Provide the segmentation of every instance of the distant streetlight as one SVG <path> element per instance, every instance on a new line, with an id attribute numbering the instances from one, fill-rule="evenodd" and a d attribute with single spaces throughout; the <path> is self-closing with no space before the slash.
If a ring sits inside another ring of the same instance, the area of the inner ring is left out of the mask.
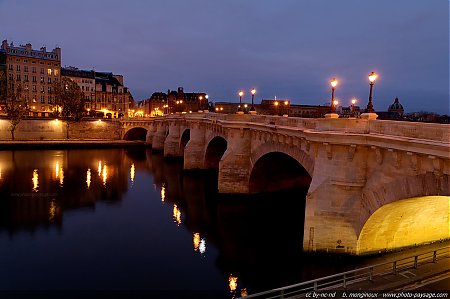
<path id="1" fill-rule="evenodd" d="M 239 102 L 240 100 L 239 104 L 240 103 L 238 108 L 238 112 L 239 112 L 243 111 L 242 106 L 242 97 L 244 94 L 244 93 L 241 89 L 238 94 L 239 96 Z"/>
<path id="2" fill-rule="evenodd" d="M 256 92 L 256 89 L 254 88 L 253 87 L 251 91 L 252 97 L 252 105 L 250 109 L 251 113 L 253 111 L 255 111 L 254 104 L 254 96 Z"/>
<path id="3" fill-rule="evenodd" d="M 202 108 L 202 104 L 203 96 L 200 95 L 199 98 L 199 106 L 198 110 L 201 110 Z"/>
<path id="4" fill-rule="evenodd" d="M 366 112 L 369 113 L 374 113 L 373 105 L 372 100 L 372 92 L 374 84 L 374 82 L 377 78 L 377 75 L 373 72 L 370 73 L 368 77 L 370 82 L 370 89 L 369 98 L 369 102 L 366 108 Z"/>
<path id="5" fill-rule="evenodd" d="M 278 115 L 278 110 L 279 102 L 278 101 L 274 101 L 275 111 L 275 115 Z"/>
<path id="6" fill-rule="evenodd" d="M 332 90 L 331 105 L 331 113 L 336 113 L 336 108 L 334 104 L 334 95 L 335 87 L 337 86 L 338 82 L 334 77 L 330 82 Z"/>
<path id="7" fill-rule="evenodd" d="M 357 101 L 357 99 L 353 98 L 351 101 L 351 116 L 355 116 L 356 115 L 355 110 L 355 105 Z"/>

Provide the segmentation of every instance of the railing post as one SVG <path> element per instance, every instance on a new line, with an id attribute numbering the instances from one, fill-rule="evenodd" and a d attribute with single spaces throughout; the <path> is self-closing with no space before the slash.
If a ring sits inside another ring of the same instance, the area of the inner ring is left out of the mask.
<path id="1" fill-rule="evenodd" d="M 373 279 L 373 272 L 374 268 L 372 267 L 370 267 L 369 277 L 369 281 L 372 281 Z"/>
<path id="2" fill-rule="evenodd" d="M 346 288 L 346 274 L 344 274 L 343 279 L 343 287 Z"/>
<path id="3" fill-rule="evenodd" d="M 317 291 L 317 281 L 314 281 L 314 291 Z"/>
<path id="4" fill-rule="evenodd" d="M 397 261 L 394 261 L 393 264 L 393 274 L 396 275 L 397 273 Z"/>
<path id="5" fill-rule="evenodd" d="M 284 290 L 281 290 L 280 298 L 283 299 L 284 297 Z"/>
<path id="6" fill-rule="evenodd" d="M 415 256 L 414 259 L 414 269 L 417 269 L 418 267 L 418 256 Z"/>
<path id="7" fill-rule="evenodd" d="M 433 263 L 436 263 L 437 253 L 436 249 L 434 252 L 433 250 Z"/>

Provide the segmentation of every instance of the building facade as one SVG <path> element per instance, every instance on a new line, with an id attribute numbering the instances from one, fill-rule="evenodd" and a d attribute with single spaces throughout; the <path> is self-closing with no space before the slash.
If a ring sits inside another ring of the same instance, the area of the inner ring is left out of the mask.
<path id="1" fill-rule="evenodd" d="M 103 113 L 105 117 L 111 118 L 124 117 L 131 117 L 135 116 L 134 105 L 134 100 L 128 88 L 124 86 L 123 75 L 115 75 L 110 72 L 95 72 L 95 100 L 91 100 L 90 104 L 88 109 L 97 113 Z"/>
<path id="2" fill-rule="evenodd" d="M 49 116 L 55 109 L 55 100 L 52 94 L 52 85 L 56 82 L 60 82 L 61 76 L 60 70 L 61 66 L 61 50 L 58 46 L 48 53 L 46 46 L 34 51 L 31 44 L 15 46 L 12 42 L 9 45 L 6 39 L 1 44 L 1 50 L 6 59 L 6 83 L 8 89 L 20 86 L 22 92 L 21 96 L 26 99 L 30 107 L 30 116 Z"/>

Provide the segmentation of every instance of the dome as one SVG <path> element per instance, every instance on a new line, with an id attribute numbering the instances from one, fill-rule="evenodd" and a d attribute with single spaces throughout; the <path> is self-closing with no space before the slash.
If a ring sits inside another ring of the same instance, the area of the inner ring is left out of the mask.
<path id="1" fill-rule="evenodd" d="M 389 113 L 390 111 L 395 112 L 401 112 L 399 111 L 403 112 L 404 110 L 403 106 L 400 103 L 398 99 L 398 97 L 396 97 L 393 104 L 390 105 L 388 109 Z"/>

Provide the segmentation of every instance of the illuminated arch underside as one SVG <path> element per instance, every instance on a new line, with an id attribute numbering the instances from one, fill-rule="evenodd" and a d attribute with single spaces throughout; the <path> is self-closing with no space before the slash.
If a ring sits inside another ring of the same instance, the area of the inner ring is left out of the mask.
<path id="1" fill-rule="evenodd" d="M 435 241 L 446 239 L 450 239 L 450 225 L 449 221 L 450 207 L 450 196 L 427 196 L 405 199 L 387 204 L 378 209 L 367 221 L 362 230 L 358 240 L 357 250 L 358 254 L 376 253 L 380 251 L 400 249 L 399 248 L 428 243 Z"/>

